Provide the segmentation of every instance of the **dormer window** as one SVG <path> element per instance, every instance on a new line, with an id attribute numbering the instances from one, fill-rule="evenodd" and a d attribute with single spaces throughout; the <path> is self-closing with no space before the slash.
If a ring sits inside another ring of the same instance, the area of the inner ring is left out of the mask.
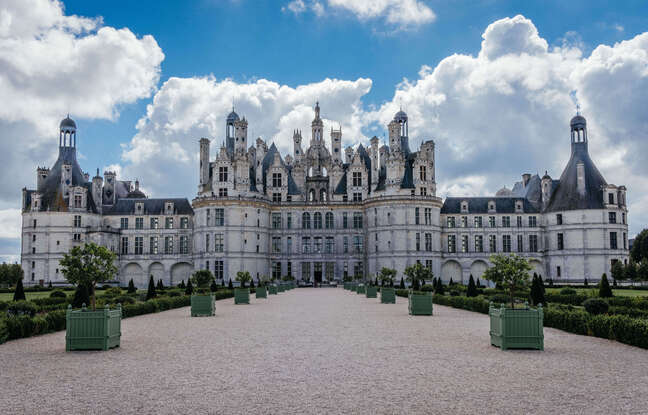
<path id="1" fill-rule="evenodd" d="M 522 202 L 518 201 L 517 203 L 516 201 L 516 211 L 518 212 L 522 212 L 523 208 L 523 206 Z"/>
<path id="2" fill-rule="evenodd" d="M 173 214 L 174 209 L 174 205 L 173 202 L 166 202 L 165 205 L 165 213 L 168 214 Z"/>
<path id="3" fill-rule="evenodd" d="M 614 204 L 614 194 L 612 193 L 608 193 L 608 203 L 610 204 Z"/>
<path id="4" fill-rule="evenodd" d="M 489 201 L 488 206 L 489 211 L 495 211 L 496 207 L 495 209 L 495 203 L 493 201 Z"/>
<path id="5" fill-rule="evenodd" d="M 219 182 L 227 182 L 228 180 L 228 168 L 223 166 L 220 166 L 219 169 Z"/>
<path id="6" fill-rule="evenodd" d="M 461 212 L 466 213 L 468 212 L 468 203 L 465 201 L 461 203 Z"/>
<path id="7" fill-rule="evenodd" d="M 143 210 L 143 203 L 136 203 L 136 211 L 137 213 L 141 213 Z"/>

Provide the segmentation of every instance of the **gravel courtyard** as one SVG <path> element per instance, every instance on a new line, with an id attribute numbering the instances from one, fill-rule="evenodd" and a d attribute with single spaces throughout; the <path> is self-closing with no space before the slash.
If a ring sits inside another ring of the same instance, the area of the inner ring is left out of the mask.
<path id="1" fill-rule="evenodd" d="M 190 318 L 188 307 L 123 320 L 121 347 L 107 352 L 65 352 L 64 332 L 9 342 L 0 346 L 0 406 L 2 413 L 155 413 L 159 414 L 208 413 L 467 413 L 523 414 L 528 413 L 646 413 L 648 406 L 648 351 L 597 338 L 576 335 L 545 328 L 545 351 L 502 351 L 489 345 L 487 316 L 435 305 L 434 317 L 409 317 L 405 298 L 397 298 L 397 305 L 382 305 L 377 301 L 336 288 L 298 289 L 262 300 L 252 299 L 252 305 L 234 305 L 232 299 L 217 302 L 215 318 Z"/>

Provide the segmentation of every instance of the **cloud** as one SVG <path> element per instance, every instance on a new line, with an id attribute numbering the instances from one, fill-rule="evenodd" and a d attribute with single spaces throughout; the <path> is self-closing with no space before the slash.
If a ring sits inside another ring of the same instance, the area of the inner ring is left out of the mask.
<path id="1" fill-rule="evenodd" d="M 53 0 L 4 0 L 0 6 L 0 139 L 0 153 L 12 157 L 4 157 L 0 172 L 3 177 L 12 177 L 0 183 L 0 210 L 0 215 L 14 215 L 12 208 L 20 205 L 20 187 L 35 187 L 35 169 L 37 165 L 51 165 L 55 157 L 58 123 L 69 112 L 75 119 L 117 119 L 121 105 L 132 103 L 139 99 L 148 97 L 154 92 L 159 79 L 161 62 L 165 56 L 152 36 L 137 36 L 127 28 L 119 29 L 103 25 L 101 18 L 89 18 L 65 14 L 61 3 Z M 19 236 L 19 230 L 11 227 L 13 237 Z"/>
<path id="2" fill-rule="evenodd" d="M 282 11 L 285 12 L 289 11 L 295 14 L 300 14 L 306 11 L 307 9 L 306 5 L 303 0 L 293 0 L 285 6 L 282 7 Z"/>

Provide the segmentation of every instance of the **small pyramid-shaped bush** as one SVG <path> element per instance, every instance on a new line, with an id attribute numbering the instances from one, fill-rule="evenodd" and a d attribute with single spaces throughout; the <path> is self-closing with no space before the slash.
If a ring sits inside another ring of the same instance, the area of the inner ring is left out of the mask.
<path id="1" fill-rule="evenodd" d="M 150 277 L 147 293 L 146 298 L 146 300 L 148 300 L 156 297 L 157 293 L 156 292 L 154 280 L 152 275 Z"/>
<path id="2" fill-rule="evenodd" d="M 215 281 L 216 280 L 212 280 L 210 287 L 210 291 L 212 292 L 216 292 L 218 289 L 218 287 Z"/>
<path id="3" fill-rule="evenodd" d="M 187 288 L 186 287 L 184 280 L 181 280 L 181 282 L 178 286 L 179 288 L 183 289 Z"/>
<path id="4" fill-rule="evenodd" d="M 405 289 L 405 285 L 403 277 L 402 276 L 400 281 L 399 288 L 401 289 Z"/>
<path id="5" fill-rule="evenodd" d="M 469 281 L 466 293 L 467 298 L 468 297 L 473 297 L 477 296 L 477 288 L 476 288 L 473 276 L 472 277 L 472 273 L 469 278 Z"/>
<path id="6" fill-rule="evenodd" d="M 16 287 L 14 292 L 13 301 L 15 301 L 26 300 L 22 279 L 19 279 L 16 284 Z"/>
<path id="7" fill-rule="evenodd" d="M 230 278 L 228 283 L 228 287 L 230 290 L 234 288 L 233 287 L 232 279 Z"/>
<path id="8" fill-rule="evenodd" d="M 185 295 L 192 295 L 194 290 L 193 289 L 193 285 L 191 279 L 188 279 L 188 283 L 187 283 L 185 291 Z"/>
<path id="9" fill-rule="evenodd" d="M 250 288 L 255 288 L 254 281 L 253 277 L 250 281 Z"/>
<path id="10" fill-rule="evenodd" d="M 608 281 L 606 274 L 604 273 L 599 284 L 599 297 L 605 298 L 609 298 L 613 296 L 613 294 Z"/>
<path id="11" fill-rule="evenodd" d="M 162 291 L 164 290 L 164 285 L 161 278 L 160 280 L 159 278 L 156 289 Z"/>
<path id="12" fill-rule="evenodd" d="M 130 279 L 128 286 L 128 288 L 127 292 L 130 294 L 136 293 L 137 291 L 136 287 L 135 287 L 133 279 Z"/>

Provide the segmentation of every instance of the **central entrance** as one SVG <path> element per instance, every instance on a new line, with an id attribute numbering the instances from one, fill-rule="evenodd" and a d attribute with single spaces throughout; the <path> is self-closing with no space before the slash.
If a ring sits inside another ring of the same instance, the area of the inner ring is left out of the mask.
<path id="1" fill-rule="evenodd" d="M 322 268 L 322 263 L 320 262 L 315 262 L 314 265 L 314 280 L 316 284 L 321 284 L 322 280 L 322 273 L 323 275 Z"/>

